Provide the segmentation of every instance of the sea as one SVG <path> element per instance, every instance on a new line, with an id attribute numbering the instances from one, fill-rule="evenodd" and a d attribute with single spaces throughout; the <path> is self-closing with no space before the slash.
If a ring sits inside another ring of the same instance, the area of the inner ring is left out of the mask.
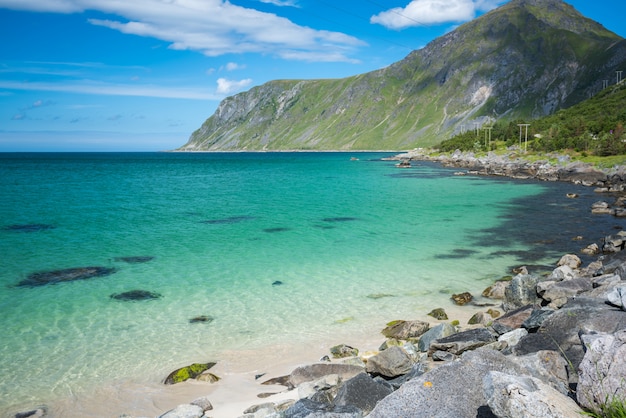
<path id="1" fill-rule="evenodd" d="M 591 215 L 591 203 L 607 198 L 586 187 L 570 184 L 455 175 L 456 170 L 428 162 L 414 162 L 409 168 L 397 168 L 389 153 L 296 152 L 266 153 L 1 153 L 0 158 L 0 413 L 8 416 L 38 405 L 50 405 L 67 398 L 79 399 L 99 388 L 126 382 L 139 385 L 160 384 L 170 371 L 185 365 L 272 351 L 272 347 L 310 347 L 321 342 L 349 343 L 364 335 L 377 336 L 388 321 L 399 319 L 435 320 L 427 315 L 434 307 L 449 310 L 455 320 L 451 294 L 468 291 L 477 297 L 496 280 L 525 264 L 531 272 L 550 271 L 564 253 L 574 253 L 623 227 L 626 221 L 606 215 Z M 66 281 L 68 273 L 89 270 L 103 274 Z M 123 299 L 128 292 L 140 299 Z"/>

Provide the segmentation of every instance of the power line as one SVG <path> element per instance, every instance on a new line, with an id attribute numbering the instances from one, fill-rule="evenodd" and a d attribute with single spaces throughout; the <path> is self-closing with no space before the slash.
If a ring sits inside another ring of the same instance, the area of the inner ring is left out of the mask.
<path id="1" fill-rule="evenodd" d="M 399 16 L 416 23 L 420 26 L 428 26 L 428 25 L 402 13 L 396 11 L 396 10 L 392 9 L 388 9 L 388 7 L 377 2 L 372 0 L 366 0 L 370 3 L 375 5 L 379 7 L 384 11 L 387 8 L 389 12 L 391 12 Z"/>

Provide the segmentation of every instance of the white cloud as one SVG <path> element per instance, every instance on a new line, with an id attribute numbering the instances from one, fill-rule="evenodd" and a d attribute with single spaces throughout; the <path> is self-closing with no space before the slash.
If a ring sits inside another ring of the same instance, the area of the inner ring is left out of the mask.
<path id="1" fill-rule="evenodd" d="M 341 61 L 349 61 L 346 55 L 354 48 L 365 44 L 356 38 L 342 33 L 318 30 L 298 25 L 287 19 L 273 14 L 239 6 L 223 0 L 134 0 L 130 1 L 108 0 L 0 0 L 0 8 L 47 12 L 69 13 L 91 10 L 119 16 L 121 19 L 88 19 L 91 24 L 106 27 L 123 33 L 159 39 L 169 43 L 170 48 L 178 50 L 191 50 L 198 51 L 208 56 L 217 56 L 234 53 L 249 53 L 274 54 L 281 56 L 284 51 L 297 51 L 303 54 L 328 51 L 330 56 L 339 57 Z M 290 5 L 290 0 L 272 0 L 273 4 Z"/>
<path id="2" fill-rule="evenodd" d="M 282 7 L 285 6 L 293 7 L 297 7 L 297 5 L 295 1 L 291 0 L 258 0 L 263 3 L 271 4 Z"/>
<path id="3" fill-rule="evenodd" d="M 235 80 L 229 80 L 225 78 L 219 78 L 217 81 L 217 86 L 216 93 L 219 94 L 226 95 L 242 89 L 246 87 L 252 83 L 252 79 L 245 79 L 237 81 Z"/>
<path id="4" fill-rule="evenodd" d="M 90 82 L 86 83 L 77 82 L 59 83 L 37 82 L 21 82 L 0 80 L 0 89 L 31 91 L 50 91 L 83 94 L 109 95 L 112 96 L 132 96 L 162 98 L 179 99 L 206 100 L 218 100 L 221 98 L 208 91 L 196 88 L 188 87 L 174 87 L 170 88 L 160 86 L 128 84 L 117 84 Z"/>
<path id="5" fill-rule="evenodd" d="M 371 17 L 370 22 L 382 25 L 390 29 L 400 30 L 409 27 L 440 24 L 450 22 L 462 22 L 472 20 L 478 11 L 487 11 L 496 7 L 503 0 L 412 0 L 405 8 L 398 7 L 387 10 Z"/>
<path id="6" fill-rule="evenodd" d="M 232 71 L 244 69 L 247 67 L 245 65 L 241 65 L 233 62 L 228 62 L 225 67 L 226 71 Z"/>

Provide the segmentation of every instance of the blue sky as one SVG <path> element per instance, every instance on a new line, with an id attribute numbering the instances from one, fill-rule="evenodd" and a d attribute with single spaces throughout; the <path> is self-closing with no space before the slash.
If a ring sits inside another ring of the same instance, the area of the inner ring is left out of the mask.
<path id="1" fill-rule="evenodd" d="M 463 23 L 507 2 L 496 0 L 234 0 L 227 2 L 220 0 L 0 0 L 0 127 L 0 151 L 153 151 L 174 149 L 184 144 L 188 138 L 215 110 L 223 98 L 274 79 L 340 78 L 385 67 Z M 582 13 L 626 38 L 626 3 L 622 0 L 570 0 L 570 4 Z"/>

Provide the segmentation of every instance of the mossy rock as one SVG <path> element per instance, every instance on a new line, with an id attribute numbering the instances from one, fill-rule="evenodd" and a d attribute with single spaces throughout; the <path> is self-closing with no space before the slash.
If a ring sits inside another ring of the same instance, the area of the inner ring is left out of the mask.
<path id="1" fill-rule="evenodd" d="M 428 315 L 433 317 L 438 320 L 446 320 L 449 318 L 448 317 L 444 309 L 442 308 L 435 308 L 437 309 L 433 309 Z"/>
<path id="2" fill-rule="evenodd" d="M 473 296 L 468 292 L 462 292 L 464 293 L 457 294 L 453 294 L 451 298 L 454 302 L 456 304 L 460 306 L 462 306 L 472 301 L 473 300 Z"/>
<path id="3" fill-rule="evenodd" d="M 178 369 L 170 373 L 165 380 L 163 384 L 169 385 L 182 382 L 191 379 L 195 378 L 204 372 L 212 367 L 217 363 L 211 362 L 209 363 L 195 363 Z"/>
<path id="4" fill-rule="evenodd" d="M 342 344 L 331 347 L 330 351 L 334 358 L 339 358 L 354 357 L 359 355 L 359 350 L 358 349 L 345 344 Z"/>

